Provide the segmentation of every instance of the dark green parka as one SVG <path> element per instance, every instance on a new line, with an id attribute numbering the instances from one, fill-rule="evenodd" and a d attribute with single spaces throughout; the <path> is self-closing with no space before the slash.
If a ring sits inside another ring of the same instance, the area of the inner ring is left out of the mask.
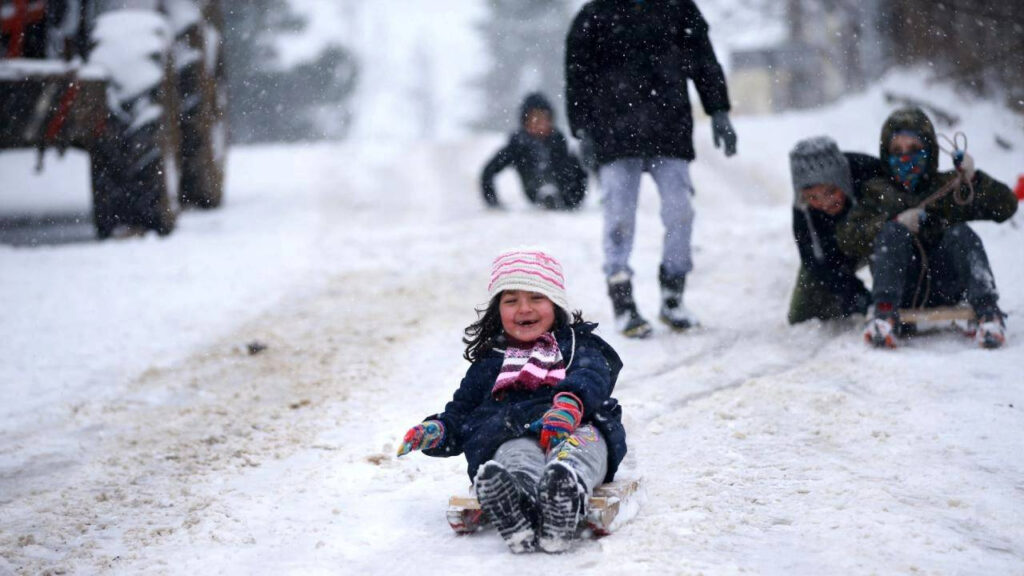
<path id="1" fill-rule="evenodd" d="M 836 235 L 840 249 L 851 257 L 861 259 L 871 255 L 874 241 L 884 222 L 892 219 L 902 211 L 919 206 L 922 201 L 957 177 L 956 171 L 938 172 L 939 149 L 934 128 L 926 114 L 917 107 L 907 107 L 894 111 L 883 125 L 880 142 L 880 157 L 889 176 L 872 178 L 866 185 L 861 202 L 854 207 L 847 218 L 837 226 Z M 925 246 L 935 245 L 952 225 L 974 220 L 991 220 L 1002 223 L 1017 211 L 1017 199 L 1007 186 L 977 169 L 973 182 L 975 193 L 973 201 L 965 205 L 958 205 L 952 192 L 927 207 L 918 236 Z M 902 130 L 913 131 L 920 135 L 928 152 L 927 169 L 912 193 L 902 187 L 894 177 L 889 166 L 889 145 L 894 133 Z"/>

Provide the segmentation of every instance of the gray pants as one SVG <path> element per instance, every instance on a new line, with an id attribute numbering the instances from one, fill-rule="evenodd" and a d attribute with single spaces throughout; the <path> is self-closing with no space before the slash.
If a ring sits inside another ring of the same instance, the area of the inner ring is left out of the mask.
<path id="1" fill-rule="evenodd" d="M 605 441 L 598 430 L 591 425 L 585 425 L 578 428 L 568 439 L 545 454 L 535 437 L 521 437 L 503 443 L 498 449 L 492 459 L 500 464 L 513 474 L 531 478 L 534 484 L 538 484 L 544 472 L 545 467 L 555 462 L 565 462 L 576 472 L 577 476 L 585 485 L 589 494 L 593 492 L 593 488 L 603 483 L 607 470 L 608 449 Z"/>
<path id="2" fill-rule="evenodd" d="M 655 158 L 622 158 L 603 165 L 599 169 L 604 215 L 604 272 L 608 277 L 624 272 L 632 276 L 629 260 L 633 244 L 640 182 L 643 171 L 649 171 L 657 186 L 661 199 L 660 214 L 665 230 L 661 263 L 666 274 L 672 277 L 684 276 L 692 270 L 691 247 L 692 225 L 695 213 L 691 200 L 693 189 L 687 161 L 678 158 L 659 157 Z"/>

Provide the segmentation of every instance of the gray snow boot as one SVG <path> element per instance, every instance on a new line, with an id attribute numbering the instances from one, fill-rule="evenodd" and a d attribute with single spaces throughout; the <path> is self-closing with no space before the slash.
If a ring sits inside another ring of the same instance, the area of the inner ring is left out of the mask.
<path id="1" fill-rule="evenodd" d="M 608 278 L 608 293 L 612 302 L 616 328 L 624 335 L 631 338 L 647 338 L 653 331 L 651 325 L 639 314 L 633 297 L 631 281 L 627 273 L 620 273 Z"/>
<path id="2" fill-rule="evenodd" d="M 674 330 L 681 331 L 700 325 L 695 315 L 683 305 L 683 295 L 685 288 L 686 276 L 671 276 L 666 273 L 663 266 L 659 270 L 659 281 L 661 289 L 662 304 L 659 319 Z"/>
<path id="3" fill-rule="evenodd" d="M 536 491 L 531 487 L 531 483 L 526 477 L 518 478 L 496 461 L 488 461 L 480 469 L 476 477 L 475 486 L 478 500 L 484 513 L 500 534 L 513 553 L 532 552 L 536 546 L 537 525 L 539 521 L 539 515 Z"/>
<path id="4" fill-rule="evenodd" d="M 553 553 L 569 551 L 576 537 L 580 524 L 585 516 L 588 498 L 586 488 L 569 465 L 563 462 L 555 462 L 546 468 L 539 487 L 539 500 L 541 515 L 539 546 L 546 552 Z"/>

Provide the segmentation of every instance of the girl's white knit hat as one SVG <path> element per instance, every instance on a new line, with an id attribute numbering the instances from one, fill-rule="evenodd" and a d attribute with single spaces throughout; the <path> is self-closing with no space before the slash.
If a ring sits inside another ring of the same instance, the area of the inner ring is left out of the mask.
<path id="1" fill-rule="evenodd" d="M 505 290 L 521 290 L 535 292 L 545 295 L 556 305 L 566 312 L 570 310 L 567 298 L 563 270 L 559 261 L 541 250 L 525 249 L 505 252 L 496 257 L 492 264 L 489 288 L 489 300 Z"/>

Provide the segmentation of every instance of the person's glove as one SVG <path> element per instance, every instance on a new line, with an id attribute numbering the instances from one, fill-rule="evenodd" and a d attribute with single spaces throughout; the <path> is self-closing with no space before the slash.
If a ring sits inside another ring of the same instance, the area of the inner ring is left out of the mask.
<path id="1" fill-rule="evenodd" d="M 552 406 L 531 428 L 535 429 L 539 428 L 540 434 L 540 447 L 546 451 L 552 446 L 556 446 L 569 437 L 579 425 L 582 419 L 583 411 L 582 403 L 579 398 L 569 392 L 562 392 L 555 395 Z"/>
<path id="2" fill-rule="evenodd" d="M 712 116 L 712 123 L 713 141 L 716 148 L 720 148 L 720 143 L 724 143 L 724 152 L 727 157 L 734 155 L 736 152 L 737 136 L 726 111 L 715 112 Z"/>
<path id="3" fill-rule="evenodd" d="M 921 224 L 925 218 L 925 211 L 921 208 L 912 208 L 902 211 L 896 216 L 895 220 L 904 226 L 913 234 L 918 234 Z"/>
<path id="4" fill-rule="evenodd" d="M 500 208 L 500 204 L 497 198 L 495 188 L 493 182 L 485 180 L 481 184 L 481 189 L 486 205 L 490 208 Z"/>
<path id="5" fill-rule="evenodd" d="M 976 171 L 973 157 L 964 150 L 956 150 L 953 156 L 953 162 L 956 169 L 963 177 L 965 182 L 973 181 Z"/>
<path id="6" fill-rule="evenodd" d="M 399 447 L 397 453 L 399 457 L 416 450 L 430 449 L 435 448 L 441 444 L 444 438 L 445 432 L 444 424 L 438 420 L 428 420 L 409 429 L 405 435 L 402 443 Z"/>
<path id="7" fill-rule="evenodd" d="M 592 138 L 583 130 L 579 130 L 576 135 L 579 140 L 579 146 L 580 162 L 584 169 L 590 172 L 596 172 L 598 168 L 595 148 Z"/>

